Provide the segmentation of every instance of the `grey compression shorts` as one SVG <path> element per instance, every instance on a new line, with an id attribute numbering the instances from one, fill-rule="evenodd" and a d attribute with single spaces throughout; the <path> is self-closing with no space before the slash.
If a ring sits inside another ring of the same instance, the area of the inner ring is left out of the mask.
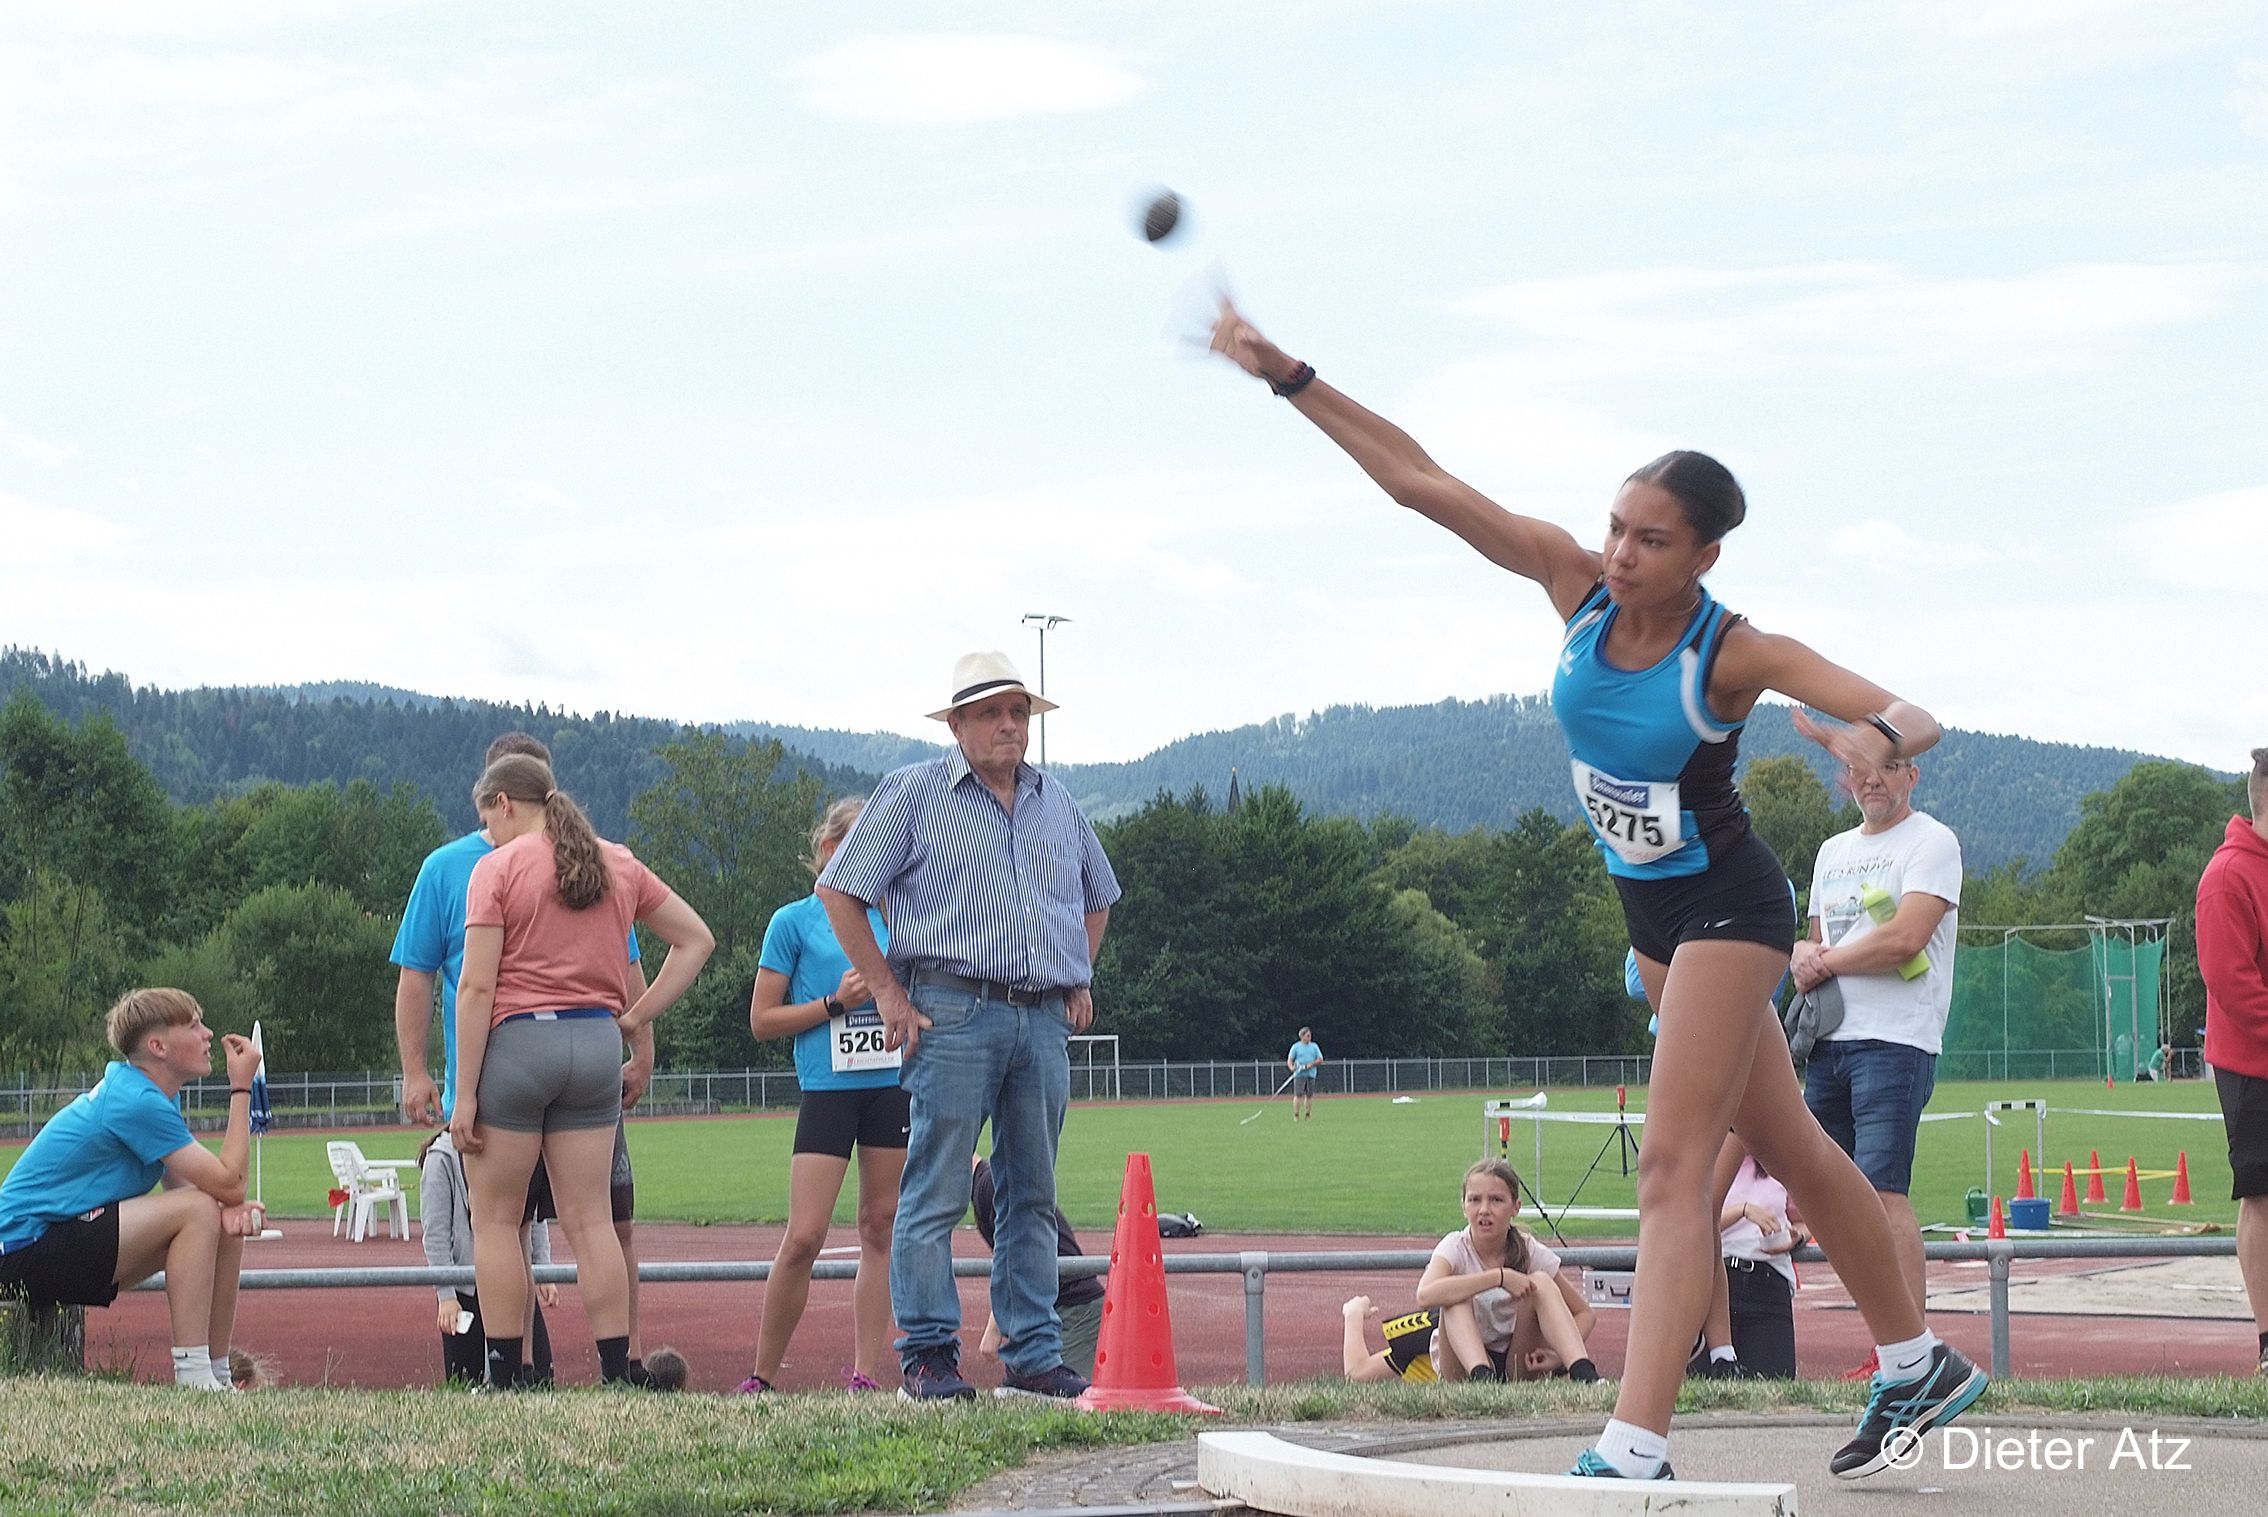
<path id="1" fill-rule="evenodd" d="M 622 1114 L 622 1039 L 612 1015 L 604 1013 L 521 1016 L 507 1019 L 491 1030 L 478 1085 L 478 1118 L 481 1123 L 512 1132 L 545 1133 L 615 1126 Z"/>

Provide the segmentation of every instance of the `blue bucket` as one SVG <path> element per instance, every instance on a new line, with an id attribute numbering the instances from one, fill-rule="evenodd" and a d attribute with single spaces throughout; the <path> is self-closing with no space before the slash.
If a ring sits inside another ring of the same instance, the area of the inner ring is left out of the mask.
<path id="1" fill-rule="evenodd" d="M 2013 1200 L 2009 1207 L 2009 1225 L 2013 1230 L 2028 1231 L 2047 1231 L 2050 1227 L 2050 1202 L 2044 1198 L 2032 1197 Z"/>

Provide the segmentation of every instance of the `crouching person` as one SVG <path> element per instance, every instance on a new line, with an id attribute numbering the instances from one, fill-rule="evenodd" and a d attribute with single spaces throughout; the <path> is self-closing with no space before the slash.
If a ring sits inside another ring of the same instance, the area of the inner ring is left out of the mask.
<path id="1" fill-rule="evenodd" d="M 154 988 L 128 992 L 108 1012 L 107 1039 L 119 1055 L 93 1089 L 77 1097 L 44 1126 L 0 1185 L 0 1289 L 38 1303 L 107 1307 L 123 1288 L 165 1271 L 176 1384 L 201 1390 L 230 1390 L 229 1354 L 244 1238 L 261 1231 L 260 1208 L 247 1204 L 250 1087 L 259 1059 L 249 1040 L 231 1034 L 223 1040 L 230 1087 L 227 1131 L 218 1156 L 194 1139 L 176 1103 L 183 1086 L 211 1072 L 213 1036 L 194 997 L 178 989 Z"/>

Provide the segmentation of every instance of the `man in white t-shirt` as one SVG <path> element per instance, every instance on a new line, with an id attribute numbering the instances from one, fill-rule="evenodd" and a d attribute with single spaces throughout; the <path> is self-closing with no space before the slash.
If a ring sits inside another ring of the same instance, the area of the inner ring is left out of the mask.
<path id="1" fill-rule="evenodd" d="M 1806 1071 L 1805 1100 L 1822 1126 L 1853 1158 L 1881 1198 L 1897 1242 L 1902 1270 L 1917 1309 L 1926 1306 L 1923 1240 L 1908 1194 L 1919 1119 L 1930 1096 L 1950 1003 L 1962 868 L 1959 842 L 1948 827 L 1911 806 L 1919 771 L 1910 759 L 1848 768 L 1844 778 L 1864 818 L 1861 826 L 1828 839 L 1819 851 L 1810 894 L 1809 937 L 1794 948 L 1790 967 L 1797 990 L 1809 990 L 1833 979 L 1845 1011 L 1840 1026 L 1813 1048 Z"/>

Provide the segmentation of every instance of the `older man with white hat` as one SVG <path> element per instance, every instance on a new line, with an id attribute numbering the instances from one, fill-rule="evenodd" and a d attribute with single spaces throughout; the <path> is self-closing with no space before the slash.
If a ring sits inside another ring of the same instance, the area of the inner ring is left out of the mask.
<path id="1" fill-rule="evenodd" d="M 982 1125 L 990 1121 L 997 1216 L 991 1296 L 1007 1376 L 996 1394 L 1072 1398 L 1087 1382 L 1064 1365 L 1056 1310 L 1055 1160 L 1069 1089 L 1067 1040 L 1092 1022 L 1091 967 L 1120 889 L 1093 828 L 1065 789 L 1025 762 L 1031 715 L 1056 708 L 1028 690 L 1005 655 L 987 651 L 956 660 L 948 703 L 930 715 L 949 724 L 956 744 L 947 754 L 886 775 L 819 879 L 817 889 L 840 944 L 875 996 L 892 1046 L 905 1049 L 902 1083 L 910 1095 L 911 1131 L 893 1238 L 891 1291 L 907 1399 L 967 1399 L 977 1393 L 959 1371 L 960 1304 L 952 1272 L 951 1232 L 967 1208 L 970 1165 Z M 887 899 L 890 935 L 887 959 L 869 926 L 865 910 Z"/>

